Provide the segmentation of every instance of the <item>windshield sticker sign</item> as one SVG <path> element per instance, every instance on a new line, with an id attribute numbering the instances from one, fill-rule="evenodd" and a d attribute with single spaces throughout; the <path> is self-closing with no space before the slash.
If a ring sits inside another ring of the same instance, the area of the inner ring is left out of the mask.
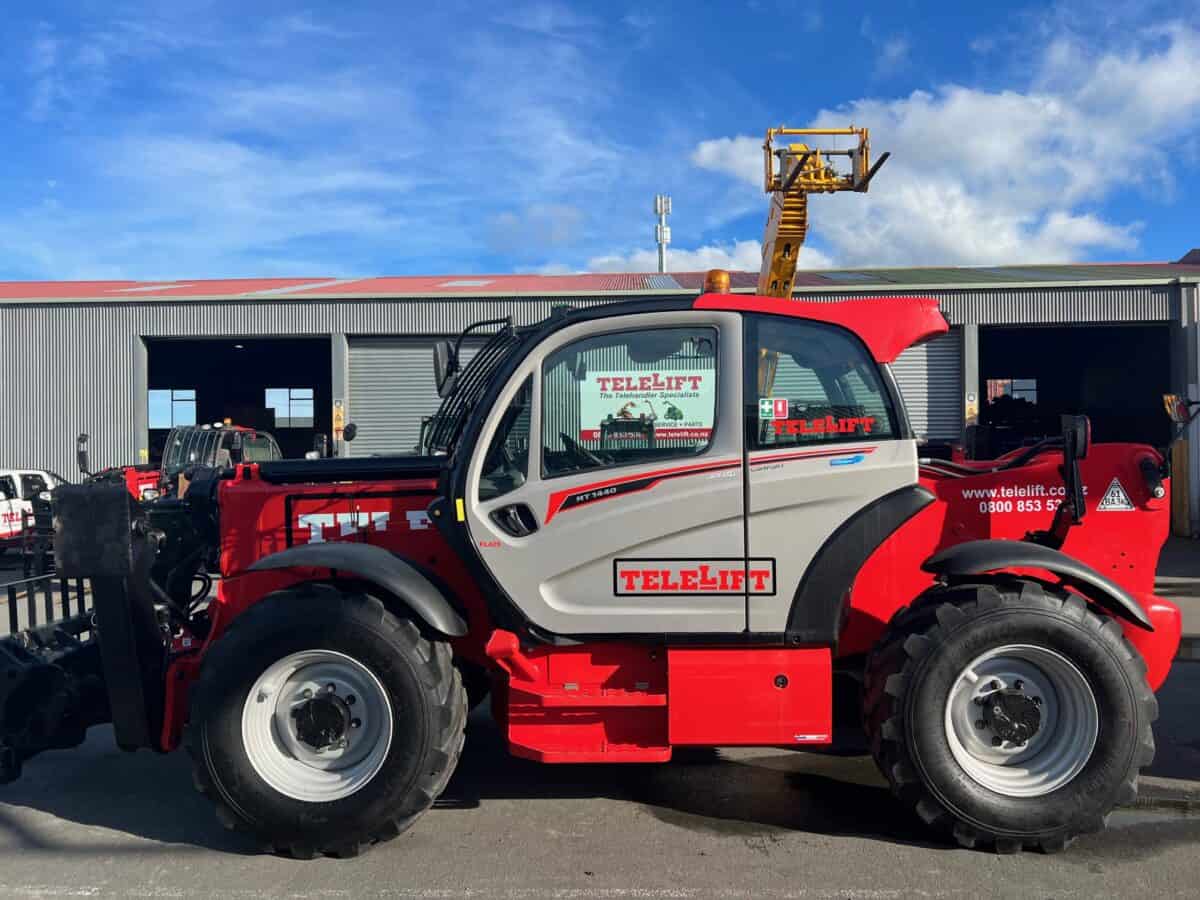
<path id="1" fill-rule="evenodd" d="M 774 432 L 776 436 L 786 435 L 791 436 L 808 436 L 832 434 L 871 434 L 876 421 L 876 417 L 852 417 L 836 418 L 830 415 L 823 418 L 811 419 L 786 419 L 773 421 Z"/>
<path id="2" fill-rule="evenodd" d="M 597 441 L 604 435 L 611 438 L 648 437 L 651 432 L 656 440 L 673 439 L 707 440 L 712 432 L 715 403 L 716 374 L 714 369 L 697 370 L 636 372 L 626 371 L 589 371 L 580 386 L 581 396 L 580 441 Z"/>
<path id="3" fill-rule="evenodd" d="M 619 558 L 614 561 L 614 595 L 619 596 L 716 596 L 775 595 L 775 560 L 771 558 L 754 558 L 747 560 L 735 557 L 699 559 L 677 558 Z"/>
<path id="4" fill-rule="evenodd" d="M 789 400 L 785 397 L 767 397 L 759 399 L 759 418 L 765 420 L 787 420 L 789 412 Z"/>

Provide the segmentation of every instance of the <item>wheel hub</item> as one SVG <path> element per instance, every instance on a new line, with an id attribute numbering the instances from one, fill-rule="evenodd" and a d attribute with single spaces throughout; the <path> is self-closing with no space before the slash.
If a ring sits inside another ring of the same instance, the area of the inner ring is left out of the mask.
<path id="1" fill-rule="evenodd" d="M 1041 725 L 1041 711 L 1034 698 L 1027 696 L 1023 691 L 1012 689 L 1003 689 L 982 697 L 982 717 L 986 728 L 990 729 L 1001 741 L 1023 745 L 1038 733 Z"/>
<path id="2" fill-rule="evenodd" d="M 271 663 L 250 688 L 242 709 L 242 740 L 249 762 L 268 785 L 284 795 L 307 802 L 325 802 L 348 796 L 366 785 L 383 766 L 391 745 L 394 721 L 390 698 L 377 677 L 363 663 L 335 650 L 315 649 L 296 652 Z"/>
<path id="3" fill-rule="evenodd" d="M 1087 678 L 1070 660 L 1050 648 L 1025 643 L 998 646 L 976 657 L 963 668 L 948 693 L 944 715 L 945 734 L 950 751 L 965 774 L 981 786 L 1010 798 L 1043 796 L 1065 785 L 1081 771 L 1090 757 L 1099 733 L 1099 710 Z"/>
<path id="4" fill-rule="evenodd" d="M 351 723 L 351 712 L 347 702 L 332 691 L 326 691 L 294 708 L 292 714 L 295 719 L 296 735 L 300 741 L 315 750 L 320 751 L 342 746 Z"/>

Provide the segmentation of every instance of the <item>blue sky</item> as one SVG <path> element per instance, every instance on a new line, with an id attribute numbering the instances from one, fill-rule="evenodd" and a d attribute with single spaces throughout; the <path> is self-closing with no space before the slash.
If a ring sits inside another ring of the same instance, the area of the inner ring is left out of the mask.
<path id="1" fill-rule="evenodd" d="M 1195 3 L 1108 3 L 968 4 L 791 2 L 428 3 L 108 2 L 13 4 L 1 22 L 0 279 L 56 279 L 652 270 L 654 193 L 674 195 L 672 269 L 756 268 L 767 203 L 759 184 L 761 134 L 769 124 L 869 125 L 875 150 L 894 153 L 868 194 L 815 198 L 804 264 L 848 266 L 1175 259 L 1200 242 L 1200 7 Z"/>

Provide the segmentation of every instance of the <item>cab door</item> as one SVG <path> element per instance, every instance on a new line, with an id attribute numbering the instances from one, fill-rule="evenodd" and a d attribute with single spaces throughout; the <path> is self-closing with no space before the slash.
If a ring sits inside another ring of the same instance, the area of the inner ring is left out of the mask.
<path id="1" fill-rule="evenodd" d="M 847 540 L 857 539 L 843 527 L 899 490 L 917 483 L 917 452 L 880 369 L 858 337 L 837 326 L 786 316 L 747 314 L 745 321 L 745 423 L 748 459 L 748 536 L 750 556 L 773 561 L 777 574 L 777 593 L 749 598 L 749 628 L 753 632 L 781 633 L 805 643 L 832 643 L 840 630 L 841 599 L 838 586 L 814 583 L 801 597 L 798 590 L 807 577 L 818 578 L 813 563 L 821 552 L 834 555 L 855 549 L 836 544 L 835 533 Z"/>
<path id="2" fill-rule="evenodd" d="M 543 342 L 513 377 L 484 428 L 467 476 L 466 523 L 484 563 L 529 620 L 550 632 L 567 635 L 744 631 L 746 622 L 741 395 L 741 319 L 736 313 L 690 310 L 600 318 L 568 326 Z"/>

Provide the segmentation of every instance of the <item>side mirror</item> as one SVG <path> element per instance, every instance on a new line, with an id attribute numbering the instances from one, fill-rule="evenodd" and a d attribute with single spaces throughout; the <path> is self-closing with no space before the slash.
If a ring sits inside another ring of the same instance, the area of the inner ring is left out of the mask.
<path id="1" fill-rule="evenodd" d="M 80 433 L 77 437 L 77 463 L 81 473 L 85 476 L 91 476 L 89 454 L 86 446 L 90 436 L 86 433 Z"/>
<path id="2" fill-rule="evenodd" d="M 351 442 L 356 438 L 357 432 L 357 427 L 355 423 L 351 422 L 346 424 L 343 430 L 343 440 L 347 442 Z"/>
<path id="3" fill-rule="evenodd" d="M 1061 420 L 1064 448 L 1068 455 L 1080 460 L 1085 459 L 1089 452 L 1091 440 L 1091 424 L 1087 416 L 1063 415 Z"/>
<path id="4" fill-rule="evenodd" d="M 449 340 L 443 340 L 434 344 L 433 351 L 433 361 L 435 384 L 439 397 L 444 398 L 453 390 L 458 370 L 458 362 L 452 345 Z"/>
<path id="5" fill-rule="evenodd" d="M 318 433 L 314 435 L 312 455 L 306 452 L 306 458 L 326 458 L 330 456 L 330 443 L 329 436 L 324 433 Z"/>

